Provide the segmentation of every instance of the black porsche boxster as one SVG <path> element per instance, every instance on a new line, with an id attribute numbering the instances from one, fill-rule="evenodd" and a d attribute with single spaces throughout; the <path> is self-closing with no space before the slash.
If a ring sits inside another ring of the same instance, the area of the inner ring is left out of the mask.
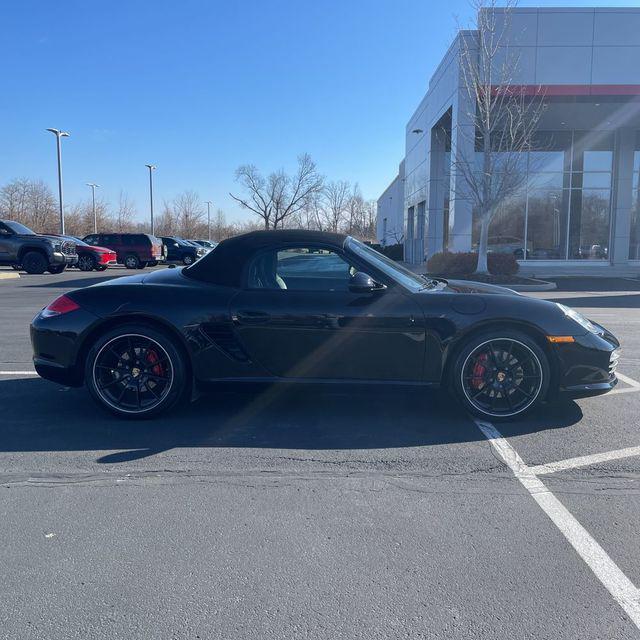
<path id="1" fill-rule="evenodd" d="M 44 309 L 32 320 L 31 331 L 35 367 L 40 376 L 68 386 L 86 385 L 97 403 L 121 417 L 148 417 L 164 412 L 200 389 L 228 383 L 359 383 L 444 386 L 472 413 L 493 420 L 513 418 L 560 392 L 573 397 L 602 394 L 615 387 L 619 344 L 611 333 L 566 306 L 517 294 L 511 290 L 490 285 L 429 279 L 415 274 L 350 236 L 299 230 L 259 231 L 228 239 L 192 266 L 120 278 L 66 293 Z"/>

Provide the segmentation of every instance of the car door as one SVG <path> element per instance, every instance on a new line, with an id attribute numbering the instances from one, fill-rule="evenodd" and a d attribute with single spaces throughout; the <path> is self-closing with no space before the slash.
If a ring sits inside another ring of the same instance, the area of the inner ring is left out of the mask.
<path id="1" fill-rule="evenodd" d="M 378 291 L 359 293 L 349 290 L 350 278 L 360 267 L 347 261 L 344 255 L 332 249 L 320 247 L 286 247 L 278 250 L 271 249 L 256 256 L 248 271 L 246 285 L 231 301 L 231 315 L 238 337 L 252 359 L 276 376 L 289 378 L 414 381 L 422 378 L 425 338 L 423 315 L 419 307 L 399 286 L 392 283 Z"/>
<path id="2" fill-rule="evenodd" d="M 16 252 L 15 243 L 15 234 L 6 226 L 2 223 L 0 223 L 0 262 L 9 262 L 14 259 Z"/>

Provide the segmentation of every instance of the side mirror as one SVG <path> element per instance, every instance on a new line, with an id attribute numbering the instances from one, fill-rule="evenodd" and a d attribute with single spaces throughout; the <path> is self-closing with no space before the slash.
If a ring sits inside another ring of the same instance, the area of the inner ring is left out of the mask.
<path id="1" fill-rule="evenodd" d="M 351 277 L 349 281 L 349 291 L 356 293 L 364 293 L 378 291 L 385 289 L 385 286 L 377 283 L 373 280 L 371 276 L 363 272 L 356 272 Z"/>

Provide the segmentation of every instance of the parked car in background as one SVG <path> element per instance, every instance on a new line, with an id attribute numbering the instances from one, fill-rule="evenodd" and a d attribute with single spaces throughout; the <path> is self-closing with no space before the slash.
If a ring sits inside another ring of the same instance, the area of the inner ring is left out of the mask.
<path id="1" fill-rule="evenodd" d="M 217 242 L 206 240 L 195 240 L 193 239 L 189 241 L 211 250 L 214 249 L 218 244 Z"/>
<path id="2" fill-rule="evenodd" d="M 8 220 L 0 220 L 0 265 L 7 265 L 16 268 L 22 267 L 28 274 L 41 274 L 47 271 L 53 274 L 61 273 L 66 267 L 76 264 L 78 257 L 76 251 L 76 243 L 70 240 L 48 235 L 37 234 L 29 228 L 17 222 Z"/>
<path id="3" fill-rule="evenodd" d="M 187 266 L 192 264 L 198 259 L 208 252 L 203 247 L 178 237 L 165 236 L 160 238 L 166 248 L 166 260 L 169 262 L 179 262 Z"/>
<path id="4" fill-rule="evenodd" d="M 149 234 L 135 233 L 100 233 L 88 235 L 82 240 L 91 246 L 109 248 L 117 253 L 117 263 L 121 264 L 130 269 L 141 269 L 147 266 L 155 266 L 164 260 L 163 245 L 160 239 Z"/>
<path id="5" fill-rule="evenodd" d="M 106 270 L 108 266 L 114 266 L 117 262 L 117 253 L 111 249 L 104 247 L 90 245 L 78 238 L 71 236 L 63 236 L 59 234 L 52 234 L 59 237 L 76 243 L 78 258 L 76 266 L 82 271 L 102 271 Z"/>

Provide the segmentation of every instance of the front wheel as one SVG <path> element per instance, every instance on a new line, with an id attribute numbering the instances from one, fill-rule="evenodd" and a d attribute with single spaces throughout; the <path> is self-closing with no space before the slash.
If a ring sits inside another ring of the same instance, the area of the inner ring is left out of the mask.
<path id="1" fill-rule="evenodd" d="M 103 408 L 120 417 L 137 419 L 156 416 L 169 410 L 184 397 L 187 386 L 186 366 L 183 357 L 172 340 L 163 333 L 144 325 L 131 324 L 118 327 L 101 336 L 91 348 L 86 361 L 85 379 L 91 395 Z"/>
<path id="2" fill-rule="evenodd" d="M 22 257 L 22 265 L 25 271 L 29 274 L 42 274 L 47 270 L 48 266 L 47 260 L 43 254 L 37 251 L 30 251 Z"/>
<path id="3" fill-rule="evenodd" d="M 469 411 L 478 416 L 497 421 L 515 418 L 524 415 L 546 396 L 550 378 L 550 367 L 546 355 L 533 339 L 522 332 L 505 330 L 487 333 L 473 338 L 466 343 L 457 355 L 452 372 L 452 385 L 456 395 Z"/>
<path id="4" fill-rule="evenodd" d="M 194 260 L 193 256 L 192 256 L 188 254 L 183 257 L 182 261 L 184 265 L 188 266 L 192 264 L 193 264 Z"/>

